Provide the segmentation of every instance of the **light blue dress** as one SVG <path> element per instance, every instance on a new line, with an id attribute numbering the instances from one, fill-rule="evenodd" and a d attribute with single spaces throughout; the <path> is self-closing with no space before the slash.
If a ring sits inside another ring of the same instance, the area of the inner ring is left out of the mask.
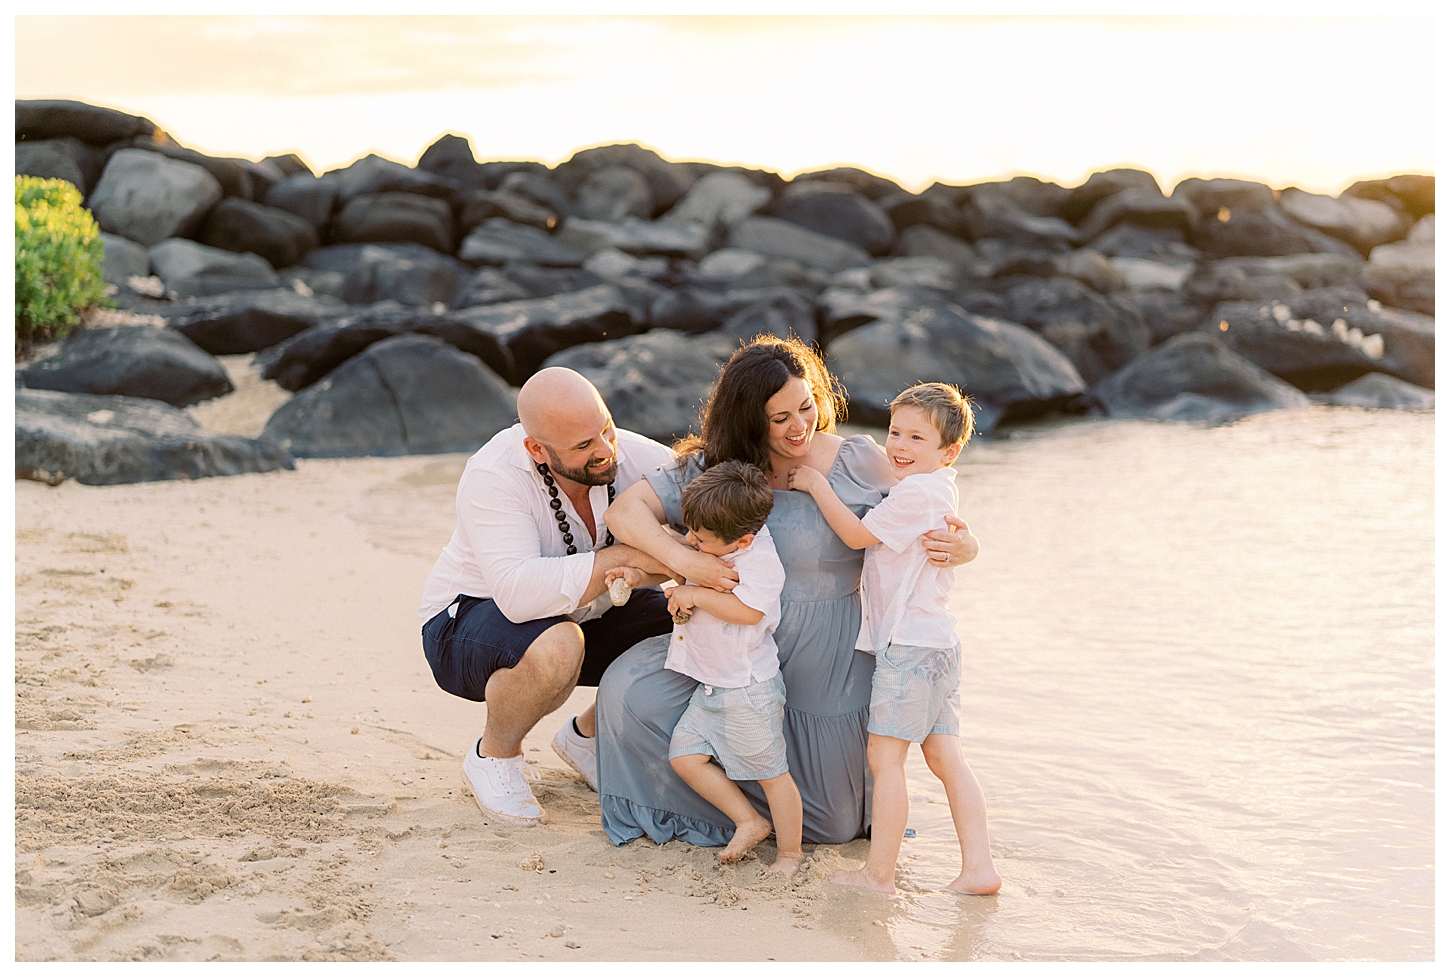
<path id="1" fill-rule="evenodd" d="M 777 490 L 767 524 L 786 572 L 779 626 L 774 634 L 787 693 L 784 727 L 789 767 L 803 800 L 803 840 L 807 843 L 842 843 L 863 835 L 869 821 L 865 744 L 874 657 L 854 650 L 861 619 L 859 589 L 864 552 L 848 548 L 831 529 L 809 493 Z M 664 669 L 669 635 L 642 640 L 614 662 L 602 676 L 597 697 L 599 789 L 604 832 L 617 846 L 645 834 L 659 844 L 676 837 L 701 846 L 726 845 L 734 830 L 733 822 L 692 790 L 669 766 L 668 747 L 673 729 L 697 684 L 692 678 Z M 882 499 L 892 484 L 884 454 L 867 435 L 845 438 L 827 479 L 840 499 L 859 517 Z M 699 457 L 689 457 L 683 466 L 669 464 L 646 476 L 662 502 L 668 522 L 679 530 L 681 490 L 701 471 Z M 755 782 L 740 784 L 762 814 L 769 814 L 764 795 Z"/>

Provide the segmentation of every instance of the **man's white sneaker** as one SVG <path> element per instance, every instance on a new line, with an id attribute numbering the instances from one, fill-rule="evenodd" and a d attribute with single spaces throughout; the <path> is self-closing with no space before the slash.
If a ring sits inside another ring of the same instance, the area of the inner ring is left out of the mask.
<path id="1" fill-rule="evenodd" d="M 592 790 L 598 793 L 597 764 L 597 737 L 585 737 L 576 732 L 574 723 L 575 717 L 571 717 L 558 731 L 552 742 L 553 749 L 573 770 L 581 776 Z"/>
<path id="2" fill-rule="evenodd" d="M 478 740 L 469 749 L 463 761 L 464 779 L 475 798 L 482 812 L 489 820 L 515 826 L 532 826 L 545 822 L 545 815 L 526 782 L 521 758 L 500 758 L 482 757 L 478 755 Z"/>

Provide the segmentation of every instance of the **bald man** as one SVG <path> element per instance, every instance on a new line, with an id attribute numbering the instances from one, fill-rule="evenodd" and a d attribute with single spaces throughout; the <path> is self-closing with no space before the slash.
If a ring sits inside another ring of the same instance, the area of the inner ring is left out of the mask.
<path id="1" fill-rule="evenodd" d="M 428 577 L 419 611 L 424 651 L 439 687 L 457 696 L 488 703 L 483 733 L 469 748 L 463 763 L 465 779 L 488 820 L 520 827 L 540 823 L 545 817 L 525 779 L 533 773 L 522 758 L 522 739 L 543 717 L 560 708 L 577 685 L 595 686 L 606 667 L 635 642 L 672 630 L 666 599 L 658 590 L 638 589 L 624 606 L 613 607 L 603 575 L 612 568 L 629 565 L 658 573 L 650 581 L 663 582 L 666 570 L 645 553 L 612 541 L 602 517 L 613 496 L 674 457 L 670 449 L 638 434 L 618 429 L 594 385 L 575 371 L 551 367 L 534 375 L 519 390 L 519 423 L 495 436 L 468 460 L 456 494 L 456 529 Z M 561 726 L 553 744 L 557 753 L 597 791 L 594 705 Z"/>

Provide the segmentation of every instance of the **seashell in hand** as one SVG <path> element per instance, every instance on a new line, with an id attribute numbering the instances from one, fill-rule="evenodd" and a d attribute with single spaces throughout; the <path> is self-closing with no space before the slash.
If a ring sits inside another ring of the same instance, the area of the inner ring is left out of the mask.
<path id="1" fill-rule="evenodd" d="M 631 588 L 628 582 L 625 578 L 621 577 L 612 581 L 609 587 L 609 592 L 611 600 L 614 606 L 621 606 L 627 603 L 631 595 Z"/>

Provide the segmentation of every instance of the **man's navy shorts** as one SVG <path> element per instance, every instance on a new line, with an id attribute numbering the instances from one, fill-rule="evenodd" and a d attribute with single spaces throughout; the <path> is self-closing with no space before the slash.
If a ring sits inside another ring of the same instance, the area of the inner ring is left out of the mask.
<path id="1" fill-rule="evenodd" d="M 563 615 L 516 624 L 507 619 L 492 600 L 459 595 L 454 616 L 445 608 L 422 626 L 423 649 L 438 685 L 446 692 L 475 701 L 484 701 L 485 686 L 495 669 L 515 667 L 531 644 L 549 627 L 571 620 Z M 636 589 L 626 605 L 611 608 L 602 616 L 581 624 L 586 646 L 578 685 L 596 686 L 606 668 L 625 651 L 646 638 L 669 633 L 673 628 L 666 595 L 655 589 Z"/>

